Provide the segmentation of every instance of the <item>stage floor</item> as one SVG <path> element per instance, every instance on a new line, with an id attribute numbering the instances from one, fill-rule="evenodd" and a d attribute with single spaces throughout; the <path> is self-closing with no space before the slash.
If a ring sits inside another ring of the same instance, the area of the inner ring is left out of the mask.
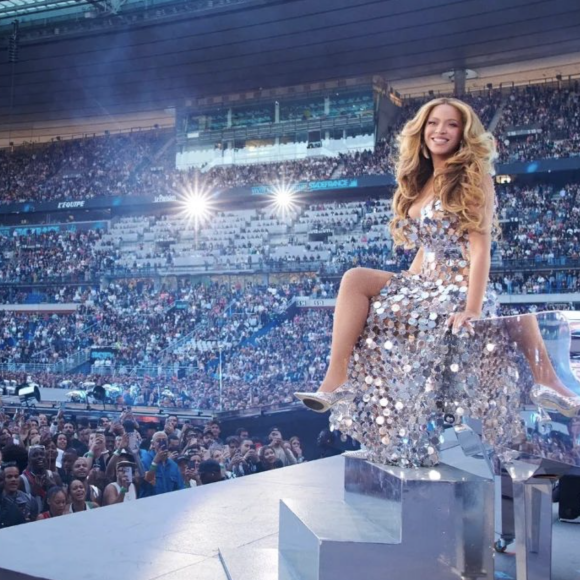
<path id="1" fill-rule="evenodd" d="M 277 548 L 279 500 L 285 498 L 343 498 L 343 457 L 334 457 L 270 472 L 137 501 L 0 531 L 0 580 L 25 580 L 32 579 L 59 580 L 228 580 L 218 557 L 218 550 L 244 547 L 244 551 Z M 580 580 L 580 525 L 554 523 L 553 580 Z M 515 579 L 513 555 L 505 554 L 496 557 L 496 579 L 503 580 Z M 427 570 L 425 577 L 417 580 L 429 580 Z"/>

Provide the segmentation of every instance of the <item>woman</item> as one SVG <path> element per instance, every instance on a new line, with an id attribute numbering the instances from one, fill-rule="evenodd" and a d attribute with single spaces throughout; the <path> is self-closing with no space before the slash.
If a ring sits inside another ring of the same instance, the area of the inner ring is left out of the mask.
<path id="1" fill-rule="evenodd" d="M 58 470 L 62 469 L 62 465 L 64 453 L 68 449 L 69 445 L 69 440 L 66 434 L 61 432 L 54 435 L 53 438 L 53 442 L 56 446 L 57 452 L 57 459 L 56 457 L 55 465 Z"/>
<path id="2" fill-rule="evenodd" d="M 292 436 L 289 440 L 290 447 L 293 454 L 296 457 L 297 463 L 302 463 L 306 461 L 301 448 L 301 444 L 300 439 L 296 436 Z"/>
<path id="3" fill-rule="evenodd" d="M 48 510 L 40 514 L 37 519 L 38 521 L 64 515 L 67 507 L 66 500 L 66 493 L 61 486 L 54 486 L 49 489 L 47 493 L 47 498 Z"/>
<path id="4" fill-rule="evenodd" d="M 69 441 L 67 435 L 64 433 L 58 433 L 53 436 L 53 441 L 56 446 L 58 451 L 60 451 L 59 456 L 60 456 L 68 449 L 69 445 Z"/>
<path id="5" fill-rule="evenodd" d="M 87 458 L 81 457 L 74 462 L 72 470 L 73 478 L 82 482 L 85 489 L 85 498 L 86 500 L 100 505 L 101 492 L 97 486 L 92 483 L 89 473 L 94 471 L 89 468 L 89 463 Z"/>
<path id="6" fill-rule="evenodd" d="M 490 414 L 486 439 L 501 437 L 501 446 L 519 437 L 519 389 L 513 376 L 500 376 L 508 340 L 503 334 L 479 337 L 477 341 L 467 342 L 474 332 L 471 321 L 495 314 L 495 294 L 487 289 L 495 205 L 492 175 L 495 147 L 492 135 L 487 133 L 472 108 L 458 99 L 442 98 L 427 102 L 404 127 L 400 137 L 400 154 L 397 170 L 398 186 L 393 199 L 393 219 L 390 227 L 395 244 L 419 248 L 408 271 L 397 273 L 361 268 L 351 269 L 343 276 L 336 304 L 330 365 L 318 392 L 295 394 L 310 408 L 321 413 L 332 407 L 331 426 L 365 444 L 373 460 L 405 467 L 437 464 L 437 445 L 445 422 L 452 424 L 466 414 L 484 417 L 490 397 L 483 401 L 483 390 L 475 401 L 466 396 L 476 384 L 501 380 L 505 387 L 497 395 L 495 420 Z M 572 395 L 564 386 L 561 396 Z M 501 422 L 501 430 L 491 427 Z"/>
<path id="7" fill-rule="evenodd" d="M 86 493 L 83 481 L 74 478 L 69 485 L 69 505 L 66 513 L 74 513 L 100 507 L 94 502 L 85 500 Z"/>
<path id="8" fill-rule="evenodd" d="M 257 472 L 261 472 L 283 467 L 282 461 L 276 457 L 276 453 L 272 447 L 268 445 L 260 447 L 259 454 L 259 461 L 257 467 Z"/>
<path id="9" fill-rule="evenodd" d="M 41 444 L 45 446 L 46 452 L 47 469 L 52 472 L 57 472 L 57 467 L 58 449 L 55 442 L 49 437 L 46 437 L 41 440 Z"/>
<path id="10" fill-rule="evenodd" d="M 40 443 L 41 436 L 38 427 L 31 427 L 28 433 L 28 435 L 26 443 L 27 447 L 28 447 L 32 445 L 36 445 Z"/>

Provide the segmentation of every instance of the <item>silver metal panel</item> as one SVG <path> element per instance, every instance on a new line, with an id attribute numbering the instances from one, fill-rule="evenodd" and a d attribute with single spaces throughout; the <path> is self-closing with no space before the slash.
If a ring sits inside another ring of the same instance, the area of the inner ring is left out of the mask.
<path id="1" fill-rule="evenodd" d="M 404 469 L 374 464 L 348 455 L 345 459 L 345 502 L 300 500 L 281 503 L 280 520 L 280 552 L 302 580 L 351 580 L 363 571 L 366 580 L 398 580 L 402 578 L 427 578 L 431 580 L 492 579 L 494 574 L 493 557 L 493 481 L 447 466 L 430 469 Z"/>
<path id="2" fill-rule="evenodd" d="M 358 495 L 382 498 L 391 512 L 394 504 L 398 504 L 402 516 L 401 547 L 390 547 L 391 557 L 389 567 L 396 570 L 401 576 L 414 577 L 413 574 L 424 574 L 427 567 L 436 578 L 493 578 L 494 490 L 493 481 L 446 465 L 440 465 L 435 468 L 405 469 L 374 464 L 364 460 L 347 457 L 345 469 L 345 498 L 350 503 Z M 426 567 L 417 569 L 417 562 Z"/>

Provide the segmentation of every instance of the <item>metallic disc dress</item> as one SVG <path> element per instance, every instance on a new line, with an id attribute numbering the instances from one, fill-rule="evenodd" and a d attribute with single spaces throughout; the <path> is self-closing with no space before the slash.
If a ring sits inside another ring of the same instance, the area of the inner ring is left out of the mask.
<path id="1" fill-rule="evenodd" d="M 483 419 L 483 439 L 497 449 L 506 448 L 522 433 L 518 414 L 519 402 L 518 365 L 507 335 L 494 325 L 482 325 L 482 331 L 470 336 L 465 330 L 454 336 L 446 325 L 449 314 L 465 309 L 469 274 L 469 241 L 467 233 L 460 232 L 457 217 L 442 210 L 440 201 L 436 200 L 423 208 L 420 218 L 404 220 L 401 224 L 409 241 L 418 247 L 424 246 L 424 258 L 421 273 L 415 275 L 405 272 L 395 274 L 379 295 L 371 299 L 369 315 L 364 329 L 354 349 L 349 366 L 347 388 L 354 392 L 354 400 L 338 402 L 331 410 L 330 427 L 360 442 L 374 461 L 403 467 L 435 465 L 438 461 L 438 448 L 445 426 L 459 424 L 465 416 Z M 495 316 L 496 295 L 488 288 L 483 305 L 483 317 Z"/>

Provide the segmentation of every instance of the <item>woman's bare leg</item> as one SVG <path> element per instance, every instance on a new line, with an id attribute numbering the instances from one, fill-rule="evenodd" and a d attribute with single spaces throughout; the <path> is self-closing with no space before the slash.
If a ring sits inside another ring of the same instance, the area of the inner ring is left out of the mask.
<path id="1" fill-rule="evenodd" d="M 393 274 L 389 272 L 366 268 L 355 268 L 349 270 L 343 275 L 340 286 L 335 308 L 331 348 L 330 362 L 324 379 L 319 389 L 320 392 L 332 392 L 347 380 L 347 369 L 353 349 L 362 331 L 369 312 L 369 300 L 380 292 L 383 287 L 388 283 Z"/>
<path id="2" fill-rule="evenodd" d="M 529 364 L 533 376 L 534 382 L 550 387 L 560 394 L 566 396 L 574 396 L 575 394 L 561 381 L 556 372 L 551 361 L 546 347 L 542 337 L 537 319 L 533 314 L 526 314 L 509 321 L 507 325 L 509 335 L 517 344 L 519 348 L 526 358 Z"/>

